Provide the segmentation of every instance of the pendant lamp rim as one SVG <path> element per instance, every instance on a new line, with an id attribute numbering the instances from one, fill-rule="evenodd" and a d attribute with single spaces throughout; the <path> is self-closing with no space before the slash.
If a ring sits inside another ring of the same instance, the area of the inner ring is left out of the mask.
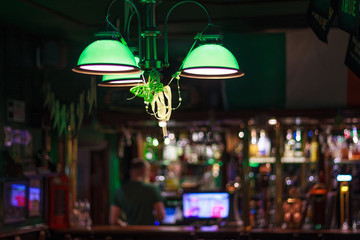
<path id="1" fill-rule="evenodd" d="M 116 75 L 105 75 L 102 77 L 102 81 L 98 84 L 98 86 L 107 87 L 124 87 L 140 85 L 144 85 L 144 81 L 142 77 L 142 71 L 140 74 Z"/>
<path id="2" fill-rule="evenodd" d="M 238 69 L 237 68 L 221 67 L 216 66 L 216 67 L 209 66 L 203 67 L 205 66 L 199 66 L 201 67 L 197 67 L 185 68 L 181 70 L 180 76 L 189 78 L 206 79 L 221 79 L 236 78 L 241 77 L 245 75 L 245 73 Z M 235 70 L 235 72 L 230 74 L 223 74 L 211 75 L 197 74 L 185 72 L 184 70 L 199 69 L 208 69 L 206 68 L 218 69 L 222 69 Z"/>
<path id="3" fill-rule="evenodd" d="M 75 66 L 72 70 L 73 71 L 79 73 L 97 75 L 125 75 L 141 73 L 143 70 L 140 69 L 140 68 L 132 66 L 132 65 L 121 64 L 107 63 L 93 63 L 89 64 L 83 64 Z M 95 65 L 102 65 L 117 66 L 121 66 L 133 68 L 130 70 L 123 71 L 125 70 L 119 71 L 106 71 L 96 70 L 84 69 L 81 67 L 86 66 L 92 66 Z"/>
<path id="4" fill-rule="evenodd" d="M 133 82 L 143 82 L 143 79 L 139 77 L 131 77 L 127 78 L 122 78 L 116 79 L 102 80 L 101 83 L 108 83 L 110 84 L 114 82 L 130 82 L 128 81 Z"/>
<path id="5" fill-rule="evenodd" d="M 142 80 L 138 79 L 132 79 L 135 81 L 131 83 L 111 83 L 115 81 L 114 80 L 106 81 L 102 81 L 102 82 L 98 84 L 98 86 L 105 87 L 131 87 L 140 85 L 144 85 L 144 82 Z M 133 80 L 131 79 L 126 79 L 129 80 Z M 137 81 L 134 80 L 139 80 Z"/>
<path id="6" fill-rule="evenodd" d="M 103 87 L 118 87 L 116 88 L 121 87 L 133 87 L 139 85 L 145 85 L 143 84 L 113 84 L 99 83 L 98 86 Z"/>

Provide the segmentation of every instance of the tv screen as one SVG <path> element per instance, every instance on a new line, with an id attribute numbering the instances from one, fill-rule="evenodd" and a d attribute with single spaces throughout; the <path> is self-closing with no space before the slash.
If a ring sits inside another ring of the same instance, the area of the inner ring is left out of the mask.
<path id="1" fill-rule="evenodd" d="M 8 182 L 4 183 L 4 200 L 3 204 L 4 218 L 4 224 L 18 222 L 26 220 L 27 212 L 27 187 L 28 189 L 27 181 L 20 181 L 16 182 Z"/>
<path id="2" fill-rule="evenodd" d="M 184 219 L 210 219 L 227 218 L 229 214 L 229 194 L 226 192 L 195 192 L 191 193 L 183 193 L 183 215 Z"/>
<path id="3" fill-rule="evenodd" d="M 12 184 L 11 187 L 11 204 L 13 207 L 20 208 L 24 208 L 26 203 L 26 185 L 24 184 Z"/>

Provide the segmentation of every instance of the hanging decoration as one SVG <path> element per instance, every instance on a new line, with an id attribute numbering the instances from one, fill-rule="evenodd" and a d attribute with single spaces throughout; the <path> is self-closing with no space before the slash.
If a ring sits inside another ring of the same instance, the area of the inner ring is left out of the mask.
<path id="1" fill-rule="evenodd" d="M 162 127 L 163 133 L 164 138 L 168 135 L 167 132 L 166 122 L 170 119 L 172 109 L 171 106 L 171 90 L 169 86 L 165 86 L 163 91 L 155 94 L 153 99 L 151 103 L 152 111 L 153 112 L 155 117 L 161 122 L 160 125 Z"/>
<path id="2" fill-rule="evenodd" d="M 74 133 L 78 132 L 82 124 L 84 118 L 85 110 L 85 98 L 88 106 L 87 113 L 89 116 L 93 109 L 97 107 L 96 94 L 96 82 L 95 77 L 91 77 L 91 82 L 90 89 L 82 92 L 76 102 L 72 102 L 69 104 L 60 103 L 62 102 L 57 98 L 52 88 L 50 83 L 45 83 L 43 87 L 44 97 L 45 97 L 44 106 L 46 108 L 50 111 L 50 118 L 53 122 L 53 129 L 57 129 L 58 135 L 60 136 L 67 133 L 68 130 Z"/>
<path id="3" fill-rule="evenodd" d="M 158 71 L 155 70 L 157 69 L 152 69 L 150 72 L 147 83 L 143 85 L 141 85 L 135 86 L 130 89 L 130 93 L 131 92 L 136 96 L 144 98 L 145 104 L 147 104 L 147 105 L 152 102 L 155 93 L 158 93 L 163 91 L 163 85 L 160 81 L 160 77 Z"/>
<path id="4" fill-rule="evenodd" d="M 169 86 L 165 86 L 163 91 L 155 94 L 153 99 L 151 103 L 152 110 L 156 118 L 161 121 L 168 121 L 170 118 L 172 109 L 171 108 L 171 90 Z"/>
<path id="5" fill-rule="evenodd" d="M 158 119 L 163 130 L 163 136 L 167 137 L 168 133 L 167 132 L 166 122 L 170 120 L 172 110 L 176 110 L 181 104 L 182 99 L 180 93 L 179 78 L 180 72 L 175 73 L 169 83 L 169 84 L 164 87 L 160 80 L 160 74 L 156 69 L 152 69 L 150 72 L 147 83 L 143 85 L 134 86 L 130 90 L 135 96 L 144 98 L 146 112 Z M 179 103 L 176 108 L 172 108 L 172 95 L 170 85 L 174 78 L 177 78 L 177 83 L 179 99 Z M 149 110 L 149 104 L 151 107 L 151 113 Z"/>

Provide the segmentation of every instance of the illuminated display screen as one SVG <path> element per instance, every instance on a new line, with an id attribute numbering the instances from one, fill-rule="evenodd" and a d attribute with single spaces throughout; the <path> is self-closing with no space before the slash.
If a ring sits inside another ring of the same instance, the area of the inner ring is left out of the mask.
<path id="1" fill-rule="evenodd" d="M 40 215 L 41 207 L 41 189 L 38 187 L 30 187 L 29 190 L 29 215 L 32 216 Z"/>
<path id="2" fill-rule="evenodd" d="M 183 217 L 186 218 L 212 219 L 221 218 L 227 218 L 229 214 L 229 194 L 224 192 L 215 192 L 207 193 L 201 192 L 203 193 L 183 193 Z"/>
<path id="3" fill-rule="evenodd" d="M 12 184 L 11 191 L 11 205 L 15 207 L 25 207 L 26 201 L 25 202 L 26 196 L 26 185 L 22 184 Z"/>

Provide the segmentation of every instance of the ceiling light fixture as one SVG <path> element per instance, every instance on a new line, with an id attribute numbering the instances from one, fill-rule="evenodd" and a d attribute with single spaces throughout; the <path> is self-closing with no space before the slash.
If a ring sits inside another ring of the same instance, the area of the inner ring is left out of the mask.
<path id="1" fill-rule="evenodd" d="M 156 6 L 162 1 L 158 0 L 138 0 L 137 3 L 144 6 L 146 27 L 142 28 L 141 23 L 141 16 L 133 0 L 124 0 L 132 6 L 126 28 L 129 32 L 130 21 L 135 12 L 136 13 L 138 26 L 138 36 L 139 62 L 137 63 L 133 54 L 121 34 L 111 23 L 108 18 L 111 6 L 118 0 L 112 0 L 108 7 L 106 16 L 107 30 L 96 34 L 95 33 L 96 41 L 87 46 L 80 56 L 77 66 L 73 68 L 75 72 L 94 75 L 105 75 L 102 80 L 99 86 L 134 86 L 129 90 L 136 96 L 144 98 L 146 111 L 150 114 L 155 116 L 159 121 L 168 121 L 171 114 L 171 110 L 177 109 L 181 103 L 179 80 L 180 76 L 189 78 L 208 79 L 224 79 L 240 77 L 245 74 L 240 70 L 236 59 L 231 52 L 222 45 L 222 35 L 218 34 L 215 27 L 212 23 L 208 12 L 203 5 L 195 1 L 183 1 L 176 4 L 169 10 L 166 16 L 164 24 L 164 62 L 158 58 L 158 39 L 161 34 L 156 24 Z M 165 67 L 169 67 L 168 52 L 168 40 L 167 23 L 171 12 L 178 6 L 185 3 L 190 3 L 195 4 L 202 8 L 206 14 L 208 19 L 208 24 L 203 31 L 197 34 L 193 44 L 177 72 L 173 74 L 167 86 L 164 87 L 160 80 L 161 79 L 159 71 Z M 179 98 L 179 103 L 177 107 L 171 109 L 171 97 L 170 84 L 175 78 L 177 82 Z M 165 128 L 163 129 L 164 135 L 168 134 Z M 148 111 L 151 109 L 152 113 Z"/>
<path id="2" fill-rule="evenodd" d="M 111 31 L 101 32 L 95 34 L 96 41 L 93 42 L 84 49 L 79 58 L 78 63 L 72 70 L 79 73 L 95 75 L 114 74 L 131 74 L 140 73 L 141 71 L 137 64 L 134 56 L 124 41 L 121 40 L 121 36 L 118 32 Z"/>
<path id="3" fill-rule="evenodd" d="M 231 78 L 240 77 L 245 74 L 239 70 L 238 64 L 235 58 L 229 50 L 222 46 L 217 44 L 205 44 L 198 47 L 192 51 L 184 61 L 181 76 L 190 78 L 211 79 L 224 79 Z"/>

